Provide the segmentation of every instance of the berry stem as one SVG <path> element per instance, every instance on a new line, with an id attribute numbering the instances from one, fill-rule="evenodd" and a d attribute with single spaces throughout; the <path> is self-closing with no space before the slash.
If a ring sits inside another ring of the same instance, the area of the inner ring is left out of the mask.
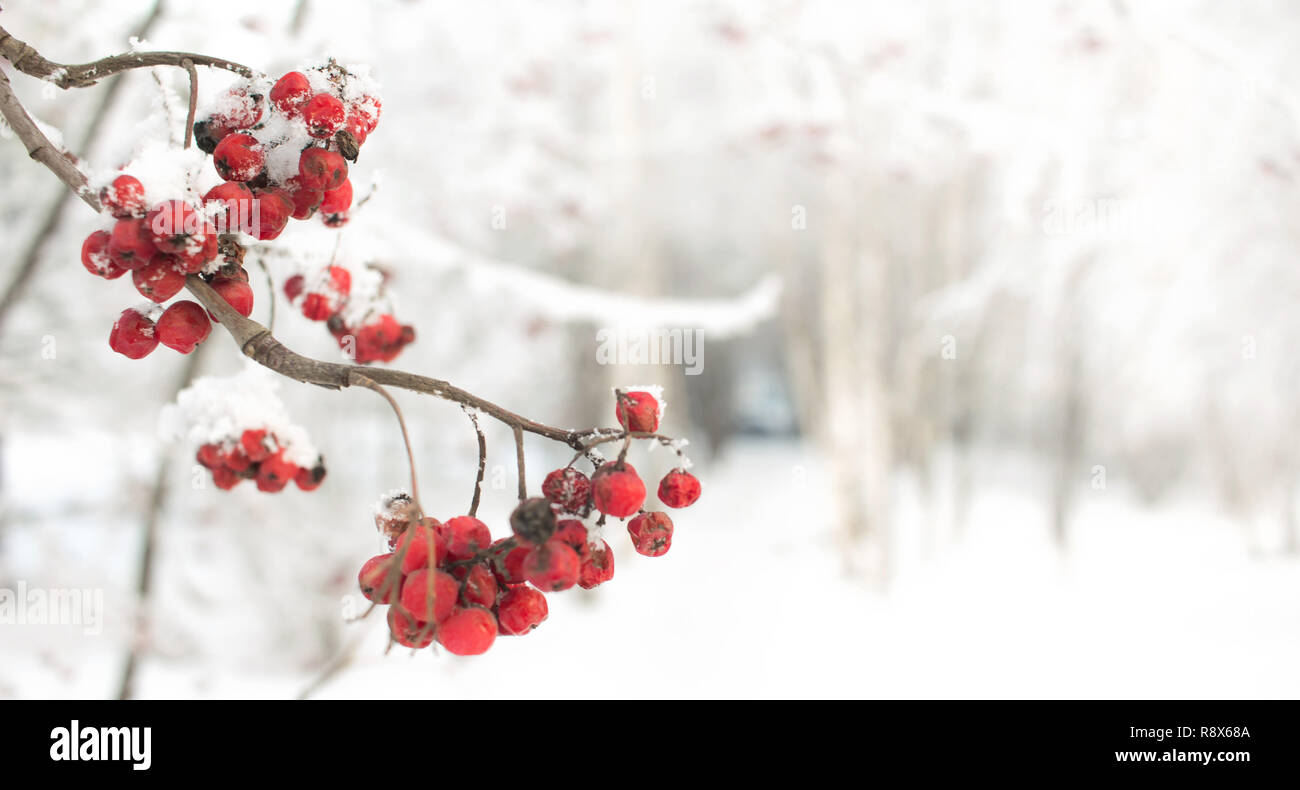
<path id="1" fill-rule="evenodd" d="M 486 439 L 478 420 L 477 413 L 464 406 L 463 408 L 470 419 L 476 432 L 479 452 L 479 459 L 473 497 L 468 513 L 472 517 L 476 517 L 477 511 L 480 501 L 486 465 Z"/>
<path id="2" fill-rule="evenodd" d="M 182 60 L 180 65 L 187 71 L 189 77 L 190 91 L 187 118 L 185 128 L 184 148 L 189 150 L 193 141 L 193 131 L 197 106 L 198 90 L 198 76 L 193 60 L 187 57 Z"/>
<path id="3" fill-rule="evenodd" d="M 411 479 L 411 497 L 419 514 L 423 516 L 424 512 L 419 500 L 416 467 L 409 435 L 402 411 L 395 400 L 386 389 L 363 374 L 354 372 L 352 375 L 355 383 L 372 390 L 378 393 L 386 399 L 396 415 L 402 435 L 408 459 Z"/>
<path id="4" fill-rule="evenodd" d="M 521 501 L 527 498 L 525 462 L 523 435 L 521 426 L 517 424 L 513 426 L 516 445 L 518 480 L 518 496 Z"/>

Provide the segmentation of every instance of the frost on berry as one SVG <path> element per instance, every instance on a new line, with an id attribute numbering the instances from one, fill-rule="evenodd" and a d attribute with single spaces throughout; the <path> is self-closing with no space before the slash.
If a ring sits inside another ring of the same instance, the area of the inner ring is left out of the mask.
<path id="1" fill-rule="evenodd" d="M 526 557 L 523 564 L 524 575 L 529 582 L 543 591 L 561 591 L 572 587 L 577 581 L 579 574 L 581 561 L 577 553 L 569 544 L 553 539 L 532 549 Z"/>
<path id="2" fill-rule="evenodd" d="M 376 508 L 374 517 L 377 530 L 393 545 L 397 540 L 418 517 L 418 513 L 414 501 L 407 492 L 399 490 L 390 493 L 381 498 Z"/>
<path id="3" fill-rule="evenodd" d="M 658 498 L 666 505 L 673 508 L 684 508 L 697 501 L 701 493 L 701 484 L 695 476 L 684 470 L 678 469 L 669 472 L 661 481 L 658 488 Z"/>
<path id="4" fill-rule="evenodd" d="M 496 619 L 488 609 L 477 606 L 456 609 L 451 616 L 438 627 L 437 638 L 440 644 L 450 653 L 463 656 L 483 654 L 493 645 L 499 628 Z"/>
<path id="5" fill-rule="evenodd" d="M 625 518 L 637 512 L 644 502 L 646 494 L 645 486 L 631 465 L 624 462 L 621 469 L 617 462 L 609 462 L 597 469 L 592 479 L 594 507 L 605 515 L 620 518 Z"/>
<path id="6" fill-rule="evenodd" d="M 109 337 L 110 348 L 115 351 L 131 359 L 139 359 L 151 353 L 158 344 L 155 323 L 148 316 L 133 308 L 124 311 L 115 322 Z"/>
<path id="7" fill-rule="evenodd" d="M 620 425 L 629 431 L 636 432 L 653 433 L 658 430 L 660 405 L 658 400 L 648 391 L 626 391 L 618 390 L 616 394 L 616 405 L 615 416 Z"/>
<path id="8" fill-rule="evenodd" d="M 584 589 L 591 589 L 612 579 L 614 574 L 614 554 L 606 542 L 601 539 L 599 547 L 589 547 L 582 559 L 579 575 L 578 584 Z"/>
<path id="9" fill-rule="evenodd" d="M 637 553 L 647 556 L 654 557 L 664 555 L 671 546 L 673 527 L 671 519 L 664 513 L 656 511 L 641 514 L 628 523 L 628 530 Z"/>
<path id="10" fill-rule="evenodd" d="M 110 232 L 103 230 L 98 230 L 91 233 L 82 244 L 81 259 L 84 267 L 92 274 L 111 280 L 123 276 L 129 269 L 115 264 L 109 252 Z"/>
<path id="11" fill-rule="evenodd" d="M 540 545 L 546 542 L 555 531 L 556 519 L 549 500 L 541 498 L 532 498 L 521 501 L 510 516 L 510 524 L 513 531 L 520 540 L 532 545 Z"/>
<path id="12" fill-rule="evenodd" d="M 144 187 L 138 178 L 124 174 L 118 176 L 108 185 L 102 188 L 99 193 L 99 200 L 105 210 L 109 211 L 114 218 L 121 219 L 144 216 L 147 208 Z"/>
<path id="13" fill-rule="evenodd" d="M 503 635 L 522 635 L 530 632 L 547 619 L 549 612 L 545 595 L 539 591 L 527 586 L 519 586 L 506 591 L 498 603 L 498 615 L 499 633 Z"/>
<path id="14" fill-rule="evenodd" d="M 584 516 L 591 511 L 591 480 L 584 474 L 571 466 L 549 472 L 542 485 L 542 492 L 548 500 L 558 506 L 565 512 Z"/>

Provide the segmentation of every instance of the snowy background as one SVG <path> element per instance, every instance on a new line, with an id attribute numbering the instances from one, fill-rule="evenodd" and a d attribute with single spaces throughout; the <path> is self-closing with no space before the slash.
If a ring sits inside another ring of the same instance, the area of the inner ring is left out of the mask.
<path id="1" fill-rule="evenodd" d="M 612 385 L 662 384 L 666 433 L 685 437 L 705 494 L 679 514 L 671 553 L 646 559 L 611 525 L 617 573 L 605 587 L 550 595 L 550 620 L 474 659 L 385 649 L 384 618 L 344 622 L 363 608 L 355 572 L 382 545 L 371 520 L 376 500 L 408 479 L 399 432 L 383 400 L 364 390 L 336 393 L 283 381 L 276 392 L 330 466 L 318 492 L 218 491 L 194 474 L 194 443 L 168 438 L 159 419 L 187 374 L 186 359 L 163 348 L 137 362 L 112 353 L 104 340 L 119 311 L 140 301 L 126 278 L 105 284 L 78 264 L 81 239 L 101 224 L 5 132 L 0 144 L 1 288 L 35 255 L 34 276 L 0 314 L 0 588 L 102 591 L 103 626 L 0 624 L 0 698 L 118 696 L 127 654 L 138 654 L 132 693 L 145 697 L 769 697 L 1300 697 L 1300 400 L 1300 266 L 1300 9 L 1288 2 L 543 2 L 454 3 L 416 0 L 184 3 L 7 0 L 0 24 L 56 62 L 84 62 L 127 49 L 143 25 L 147 48 L 206 52 L 274 74 L 329 56 L 367 65 L 382 87 L 383 115 L 351 177 L 368 202 L 341 231 L 295 222 L 264 254 L 274 281 L 325 256 L 389 271 L 394 311 L 418 336 L 393 365 L 445 379 L 523 414 L 557 426 L 610 425 Z M 130 72 L 119 87 L 63 91 L 15 72 L 0 63 L 29 110 L 96 174 L 127 164 L 149 147 L 180 140 L 186 83 L 179 69 Z M 399 393 L 416 445 L 423 502 L 439 518 L 465 512 L 478 453 L 472 428 L 456 405 Z M 703 367 L 597 364 L 597 333 L 654 328 L 703 332 Z M 483 516 L 500 537 L 515 496 L 510 433 L 487 422 L 489 454 Z M 282 305 L 275 332 L 300 353 L 337 360 L 332 338 Z M 234 376 L 245 367 L 230 339 L 215 332 L 197 359 L 198 376 Z M 532 485 L 570 454 L 533 436 L 528 444 Z M 156 535 L 147 610 L 139 608 L 141 549 L 151 521 Z M 672 466 L 670 453 L 635 450 L 632 459 L 651 481 Z M 200 69 L 201 107 L 235 77 Z M 255 318 L 266 321 L 270 292 L 254 268 Z"/>

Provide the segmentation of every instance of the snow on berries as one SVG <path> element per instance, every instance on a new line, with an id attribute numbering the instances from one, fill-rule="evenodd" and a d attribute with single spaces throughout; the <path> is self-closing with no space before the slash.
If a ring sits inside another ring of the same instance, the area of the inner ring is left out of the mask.
<path id="1" fill-rule="evenodd" d="M 625 430 L 641 433 L 653 433 L 658 430 L 662 408 L 662 395 L 658 393 L 658 388 L 635 388 L 637 389 L 615 390 L 616 404 L 615 415 L 618 422 Z"/>
<path id="2" fill-rule="evenodd" d="M 238 228 L 264 241 L 278 237 L 290 218 L 306 221 L 319 213 L 325 225 L 336 228 L 346 223 L 353 203 L 348 161 L 356 162 L 360 148 L 379 123 L 381 105 L 376 86 L 361 67 L 347 67 L 333 60 L 283 74 L 273 83 L 263 78 L 241 80 L 231 87 L 194 127 L 197 145 L 212 156 L 214 170 L 226 183 L 246 183 L 251 195 L 218 195 L 230 210 L 229 201 L 247 201 L 240 214 L 253 220 Z"/>
<path id="3" fill-rule="evenodd" d="M 345 355 L 358 364 L 366 364 L 377 361 L 390 362 L 415 338 L 414 326 L 400 324 L 391 313 L 391 306 L 385 292 L 385 279 L 381 273 L 369 267 L 354 271 L 341 264 L 332 262 L 327 265 L 316 264 L 302 267 L 284 281 L 283 291 L 290 305 L 310 320 L 323 321 Z"/>
<path id="4" fill-rule="evenodd" d="M 222 490 L 229 490 L 247 479 L 261 492 L 276 493 L 293 486 L 303 491 L 314 491 L 326 477 L 324 461 L 303 428 L 291 422 L 284 406 L 275 393 L 278 383 L 272 375 L 252 365 L 233 377 L 203 377 L 179 394 L 175 403 L 165 408 L 161 418 L 162 432 L 166 435 L 191 441 L 197 445 L 196 462 L 210 473 L 214 484 Z"/>

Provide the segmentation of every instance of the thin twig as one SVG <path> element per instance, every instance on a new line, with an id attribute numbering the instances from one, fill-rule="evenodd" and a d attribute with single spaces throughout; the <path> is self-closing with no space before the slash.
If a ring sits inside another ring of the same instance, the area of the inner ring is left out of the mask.
<path id="1" fill-rule="evenodd" d="M 479 460 L 472 502 L 468 512 L 468 516 L 475 517 L 480 501 L 486 465 L 486 438 L 477 417 L 476 413 L 468 408 L 464 408 L 472 423 L 476 432 L 479 454 Z"/>
<path id="2" fill-rule="evenodd" d="M 185 129 L 184 149 L 189 149 L 193 141 L 193 129 L 196 115 L 198 92 L 198 75 L 193 60 L 185 57 L 180 64 L 188 73 L 190 85 L 190 90 L 187 119 Z"/>
<path id="3" fill-rule="evenodd" d="M 518 480 L 518 496 L 521 501 L 527 498 L 525 463 L 523 435 L 522 428 L 518 425 L 513 426 L 516 445 Z"/>
<path id="4" fill-rule="evenodd" d="M 404 442 L 409 464 L 411 483 L 411 497 L 416 507 L 418 513 L 422 516 L 424 512 L 419 500 L 417 475 L 413 451 L 403 414 L 398 404 L 387 390 L 367 376 L 358 372 L 352 372 L 353 382 L 376 392 L 385 398 L 396 415 Z"/>

